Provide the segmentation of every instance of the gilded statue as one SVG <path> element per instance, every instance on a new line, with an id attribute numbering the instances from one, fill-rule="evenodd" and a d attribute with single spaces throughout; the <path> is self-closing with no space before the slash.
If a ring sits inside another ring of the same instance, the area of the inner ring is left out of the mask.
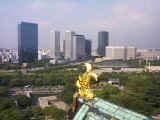
<path id="1" fill-rule="evenodd" d="M 87 100 L 92 100 L 94 97 L 95 96 L 90 87 L 90 81 L 92 76 L 97 82 L 97 75 L 93 72 L 92 65 L 88 63 L 85 63 L 86 68 L 86 72 L 84 74 L 80 75 L 79 74 L 79 78 L 76 82 L 76 85 L 78 89 L 79 96 L 84 99 Z"/>

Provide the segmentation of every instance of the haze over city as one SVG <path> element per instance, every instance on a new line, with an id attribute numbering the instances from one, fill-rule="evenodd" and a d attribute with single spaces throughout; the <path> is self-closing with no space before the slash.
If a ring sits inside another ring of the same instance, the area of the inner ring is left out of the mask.
<path id="1" fill-rule="evenodd" d="M 160 14 L 159 10 L 160 0 L 0 0 L 0 91 L 0 120 L 160 120 L 160 35 L 159 33 L 160 29 L 159 22 Z"/>
<path id="2" fill-rule="evenodd" d="M 93 46 L 97 46 L 97 32 L 101 30 L 107 30 L 110 34 L 109 40 L 111 45 L 132 45 L 141 48 L 158 48 L 160 43 L 160 38 L 159 29 L 160 31 L 159 20 L 160 16 L 159 11 L 159 7 L 160 1 L 158 0 L 111 0 L 80 0 L 76 1 L 72 0 L 5 0 L 0 2 L 0 14 L 1 18 L 0 21 L 0 48 L 17 48 L 18 44 L 17 35 L 17 23 L 21 21 L 25 21 L 37 23 L 39 26 L 39 48 L 49 48 L 50 42 L 50 31 L 53 29 L 60 30 L 63 34 L 67 30 L 73 30 L 78 33 L 86 35 L 86 37 L 93 41 Z M 62 41 L 64 38 L 62 34 L 62 36 Z"/>

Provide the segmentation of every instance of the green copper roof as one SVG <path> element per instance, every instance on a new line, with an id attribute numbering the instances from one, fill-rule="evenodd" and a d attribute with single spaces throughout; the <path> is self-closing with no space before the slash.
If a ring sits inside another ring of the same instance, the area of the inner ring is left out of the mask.
<path id="1" fill-rule="evenodd" d="M 79 98 L 79 101 L 83 103 L 84 103 L 76 115 L 73 120 L 109 120 L 113 117 L 116 120 L 149 120 L 151 119 L 145 116 L 132 111 L 121 107 L 111 103 L 107 101 L 105 101 L 99 98 L 94 98 L 94 100 L 88 103 L 86 103 L 82 100 L 84 99 Z"/>
<path id="2" fill-rule="evenodd" d="M 83 104 L 78 113 L 75 117 L 74 120 L 83 120 L 87 113 L 88 113 L 89 107 L 88 105 Z"/>

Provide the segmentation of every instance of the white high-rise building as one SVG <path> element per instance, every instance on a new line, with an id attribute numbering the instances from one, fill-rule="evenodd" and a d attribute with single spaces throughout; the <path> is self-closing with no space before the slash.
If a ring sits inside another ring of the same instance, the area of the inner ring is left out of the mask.
<path id="1" fill-rule="evenodd" d="M 66 51 L 64 50 L 65 40 L 61 40 L 60 43 L 60 51 L 62 52 Z"/>
<path id="2" fill-rule="evenodd" d="M 75 32 L 71 31 L 66 31 L 65 36 L 65 59 L 69 59 L 72 60 L 73 56 L 73 35 L 75 35 Z"/>
<path id="3" fill-rule="evenodd" d="M 75 60 L 85 57 L 86 53 L 85 55 L 85 39 L 84 35 L 73 35 L 73 55 L 72 60 Z"/>
<path id="4" fill-rule="evenodd" d="M 51 43 L 50 47 L 51 49 L 51 58 L 54 58 L 55 59 L 59 57 L 60 53 L 60 32 L 58 31 L 51 31 L 50 35 Z"/>

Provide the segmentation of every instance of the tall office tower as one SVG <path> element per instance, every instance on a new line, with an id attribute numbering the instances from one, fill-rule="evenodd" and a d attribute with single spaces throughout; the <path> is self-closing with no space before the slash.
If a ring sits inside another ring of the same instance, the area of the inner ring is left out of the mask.
<path id="1" fill-rule="evenodd" d="M 65 59 L 70 59 L 70 61 L 73 57 L 73 35 L 76 33 L 72 31 L 66 31 L 65 36 Z"/>
<path id="2" fill-rule="evenodd" d="M 105 31 L 101 31 L 99 32 L 98 33 L 98 54 L 101 56 L 105 56 L 105 47 L 109 45 L 109 33 Z"/>
<path id="3" fill-rule="evenodd" d="M 60 32 L 58 31 L 51 31 L 50 35 L 51 43 L 51 47 L 50 45 L 51 51 L 51 58 L 52 58 L 56 59 L 60 57 Z"/>
<path id="4" fill-rule="evenodd" d="M 19 63 L 28 62 L 26 63 L 37 62 L 38 58 L 38 24 L 30 23 L 26 22 L 22 22 L 18 24 L 18 51 L 19 59 Z"/>
<path id="5" fill-rule="evenodd" d="M 90 40 L 86 39 L 85 42 L 85 50 L 86 56 L 91 56 L 91 51 L 92 47 L 91 43 L 92 44 Z"/>
<path id="6" fill-rule="evenodd" d="M 63 40 L 63 53 L 65 57 L 65 40 Z"/>
<path id="7" fill-rule="evenodd" d="M 75 60 L 80 59 L 84 57 L 85 57 L 86 53 L 85 55 L 85 39 L 84 35 L 73 35 L 73 53 L 72 60 Z"/>

